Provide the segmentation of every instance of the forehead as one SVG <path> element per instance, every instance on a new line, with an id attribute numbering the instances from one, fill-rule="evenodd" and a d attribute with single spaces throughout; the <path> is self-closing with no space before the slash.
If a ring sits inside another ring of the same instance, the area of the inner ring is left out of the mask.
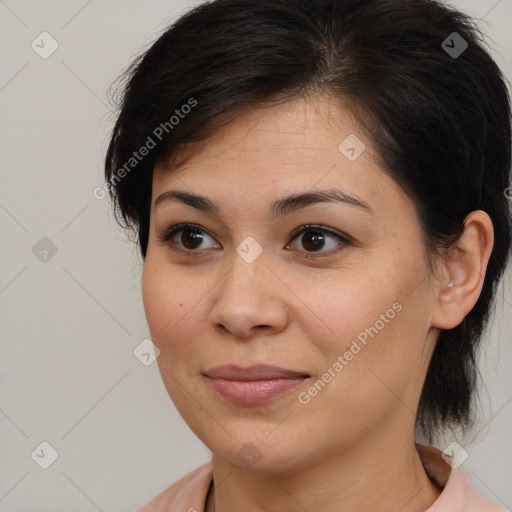
<path id="1" fill-rule="evenodd" d="M 304 158 L 313 157 L 319 153 L 335 154 L 345 134 L 356 133 L 363 138 L 361 131 L 351 113 L 342 106 L 340 102 L 329 95 L 318 95 L 302 99 L 296 99 L 285 103 L 253 107 L 243 111 L 227 124 L 216 129 L 206 141 L 190 146 L 196 158 L 205 159 L 209 158 L 224 159 L 237 158 L 242 151 L 249 156 L 265 160 L 271 160 L 279 155 L 290 158 L 292 152 Z M 159 164 L 155 170 L 165 170 L 165 166 Z M 373 152 L 372 148 L 368 148 L 369 152 Z"/>
<path id="2" fill-rule="evenodd" d="M 236 202 L 237 198 L 261 203 L 282 195 L 322 188 L 341 188 L 346 192 L 359 196 L 369 203 L 389 204 L 391 198 L 395 204 L 401 198 L 407 204 L 409 200 L 395 182 L 379 167 L 377 154 L 351 113 L 329 96 L 319 96 L 246 111 L 229 123 L 216 130 L 207 140 L 191 147 L 191 155 L 183 165 L 177 167 L 161 162 L 156 165 L 153 180 L 153 201 L 165 190 L 173 188 L 184 190 L 188 188 L 222 202 Z M 355 147 L 360 154 L 356 159 L 349 159 L 343 151 L 347 147 L 341 143 L 347 139 L 352 142 L 359 140 L 362 146 Z"/>

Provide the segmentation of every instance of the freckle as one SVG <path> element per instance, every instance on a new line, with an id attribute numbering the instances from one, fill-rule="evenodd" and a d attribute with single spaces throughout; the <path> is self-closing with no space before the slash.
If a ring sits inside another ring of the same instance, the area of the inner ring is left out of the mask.
<path id="1" fill-rule="evenodd" d="M 179 306 L 182 307 L 183 307 L 183 304 L 180 303 Z"/>

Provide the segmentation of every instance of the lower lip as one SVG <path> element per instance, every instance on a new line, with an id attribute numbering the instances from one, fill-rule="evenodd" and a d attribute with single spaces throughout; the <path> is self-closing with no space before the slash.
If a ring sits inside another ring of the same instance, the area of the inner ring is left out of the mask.
<path id="1" fill-rule="evenodd" d="M 210 379 L 214 389 L 225 398 L 232 402 L 240 404 L 255 404 L 268 401 L 293 390 L 303 383 L 309 377 L 301 377 L 299 378 L 281 378 L 260 380 L 244 381 L 231 380 L 222 378 L 216 378 Z"/>

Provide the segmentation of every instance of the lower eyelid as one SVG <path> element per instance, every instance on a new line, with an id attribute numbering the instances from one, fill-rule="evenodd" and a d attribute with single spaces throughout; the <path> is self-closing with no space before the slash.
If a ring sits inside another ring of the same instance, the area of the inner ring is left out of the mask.
<path id="1" fill-rule="evenodd" d="M 296 252 L 300 254 L 300 257 L 308 259 L 316 259 L 327 258 L 335 255 L 345 250 L 349 244 L 348 242 L 340 241 L 340 245 L 325 251 L 310 251 L 291 249 L 291 250 Z"/>

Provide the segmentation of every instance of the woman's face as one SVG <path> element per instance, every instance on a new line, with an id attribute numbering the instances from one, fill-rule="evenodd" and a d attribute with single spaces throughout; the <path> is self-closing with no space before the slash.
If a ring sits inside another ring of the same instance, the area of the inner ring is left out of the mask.
<path id="1" fill-rule="evenodd" d="M 374 152 L 358 125 L 328 96 L 248 112 L 217 131 L 188 162 L 174 171 L 157 164 L 154 172 L 149 242 L 143 272 L 143 302 L 152 339 L 161 352 L 157 362 L 167 391 L 188 425 L 213 452 L 239 468 L 252 464 L 275 471 L 310 465 L 339 453 L 396 443 L 396 439 L 413 439 L 415 412 L 438 329 L 430 329 L 435 304 L 433 284 L 425 259 L 418 218 L 409 197 L 379 167 Z M 274 365 L 309 377 L 248 384 L 215 380 L 206 375 L 212 368 L 228 364 L 239 366 Z M 314 200 L 281 201 L 288 196 L 323 193 L 334 191 L 355 200 Z M 202 196 L 215 208 L 205 208 L 205 202 L 168 198 L 155 205 L 156 198 L 170 191 Z M 193 224 L 172 234 L 166 242 L 158 239 L 177 223 Z M 218 392 L 222 382 L 233 398 Z M 283 385 L 284 391 L 272 395 L 273 386 Z"/>

